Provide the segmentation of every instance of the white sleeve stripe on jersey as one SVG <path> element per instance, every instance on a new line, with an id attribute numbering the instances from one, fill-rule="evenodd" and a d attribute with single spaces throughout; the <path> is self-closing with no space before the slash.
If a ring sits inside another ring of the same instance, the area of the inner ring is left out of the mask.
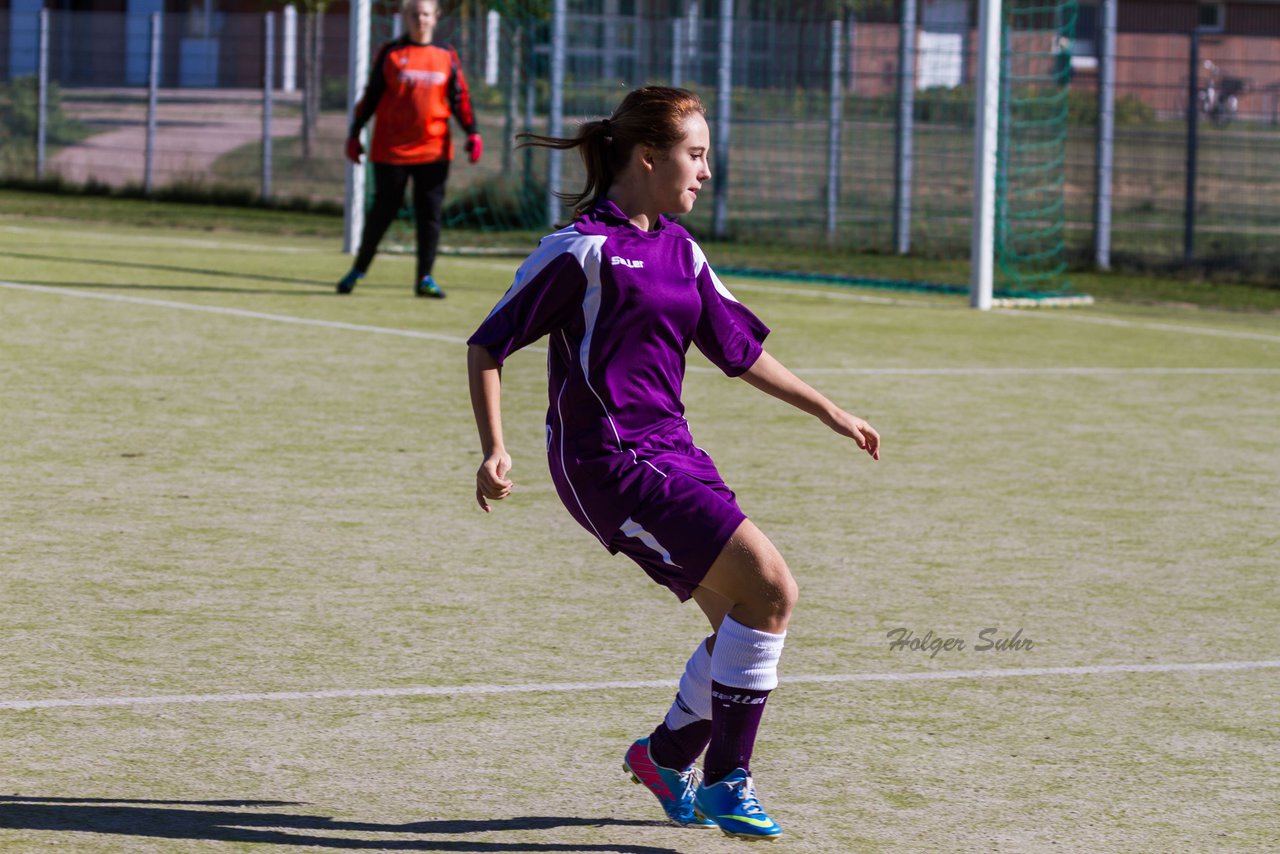
<path id="1" fill-rule="evenodd" d="M 724 285 L 714 271 L 709 265 L 703 251 L 693 239 L 689 238 L 693 253 L 695 279 L 701 274 L 702 268 L 706 265 L 716 291 L 724 298 L 736 303 L 740 302 Z"/>

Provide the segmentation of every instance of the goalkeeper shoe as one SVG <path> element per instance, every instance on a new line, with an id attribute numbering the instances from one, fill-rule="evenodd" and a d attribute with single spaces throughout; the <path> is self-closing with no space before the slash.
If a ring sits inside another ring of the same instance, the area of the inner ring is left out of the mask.
<path id="1" fill-rule="evenodd" d="M 440 299 L 446 297 L 445 293 L 434 280 L 432 276 L 428 275 L 421 278 L 415 286 L 415 295 L 419 297 L 428 297 Z"/>
<path id="2" fill-rule="evenodd" d="M 365 274 L 353 268 L 337 283 L 336 292 L 341 295 L 350 294 L 354 289 L 357 283 Z"/>
<path id="3" fill-rule="evenodd" d="M 631 745 L 624 759 L 623 767 L 631 776 L 632 781 L 637 784 L 643 783 L 658 799 L 671 822 L 679 826 L 712 828 L 716 826 L 714 822 L 695 815 L 693 808 L 693 797 L 701 782 L 702 776 L 700 771 L 692 765 L 684 770 L 676 770 L 657 765 L 653 760 L 649 750 L 649 738 L 642 738 Z"/>
<path id="4" fill-rule="evenodd" d="M 744 769 L 738 768 L 720 781 L 710 786 L 698 786 L 694 796 L 694 809 L 695 815 L 715 822 L 725 834 L 732 837 L 748 839 L 771 839 L 781 835 L 782 830 L 764 811 L 757 800 L 751 778 Z"/>

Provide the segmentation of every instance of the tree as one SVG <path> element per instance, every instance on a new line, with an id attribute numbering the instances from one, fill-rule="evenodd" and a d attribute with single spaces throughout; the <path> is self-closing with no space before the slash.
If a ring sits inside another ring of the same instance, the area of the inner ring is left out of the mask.
<path id="1" fill-rule="evenodd" d="M 323 17 L 330 0 L 267 0 L 266 5 L 270 8 L 282 9 L 286 6 L 292 5 L 302 10 L 302 114 L 301 147 L 303 159 L 311 159 L 321 105 L 323 45 Z"/>
<path id="2" fill-rule="evenodd" d="M 324 13 L 329 0 L 296 0 L 303 10 L 303 68 L 302 79 L 303 97 L 302 106 L 301 151 L 304 159 L 309 160 L 312 156 L 321 103 L 323 47 L 323 31 Z"/>

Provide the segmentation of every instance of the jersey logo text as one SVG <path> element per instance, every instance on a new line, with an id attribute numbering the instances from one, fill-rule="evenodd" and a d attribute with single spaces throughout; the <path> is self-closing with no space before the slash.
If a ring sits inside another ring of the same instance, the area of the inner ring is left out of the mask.
<path id="1" fill-rule="evenodd" d="M 611 256 L 611 264 L 615 266 L 620 265 L 635 269 L 639 269 L 644 267 L 644 262 L 640 261 L 627 259 L 617 256 Z"/>

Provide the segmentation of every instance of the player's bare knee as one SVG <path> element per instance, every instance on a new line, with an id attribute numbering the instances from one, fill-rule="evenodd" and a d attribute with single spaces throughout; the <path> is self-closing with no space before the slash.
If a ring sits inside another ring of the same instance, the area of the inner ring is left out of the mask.
<path id="1" fill-rule="evenodd" d="M 793 610 L 799 595 L 798 586 L 783 558 L 775 550 L 774 554 L 764 567 L 763 575 L 765 590 L 765 603 L 773 617 L 786 621 Z"/>
<path id="2" fill-rule="evenodd" d="M 775 611 L 778 617 L 785 619 L 789 618 L 798 600 L 799 590 L 793 577 L 788 572 L 775 586 L 776 593 L 774 598 L 775 606 Z"/>

